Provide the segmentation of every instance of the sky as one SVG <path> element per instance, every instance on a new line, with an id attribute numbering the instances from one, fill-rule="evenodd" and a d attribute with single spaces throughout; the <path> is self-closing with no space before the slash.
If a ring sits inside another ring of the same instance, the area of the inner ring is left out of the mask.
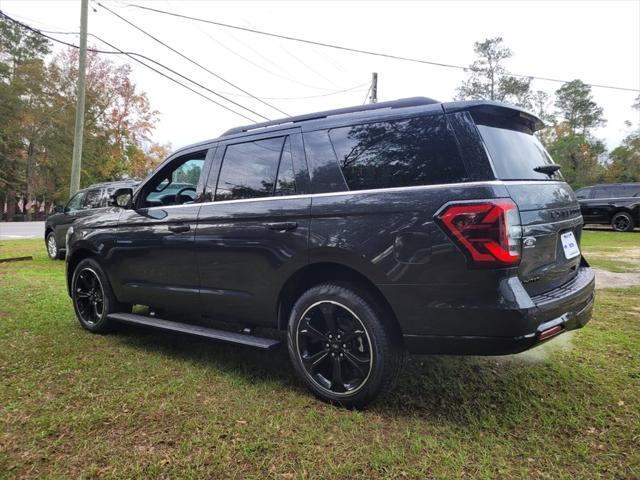
<path id="1" fill-rule="evenodd" d="M 515 55 L 504 64 L 509 72 L 630 88 L 640 90 L 640 1 L 553 1 L 303 2 L 115 1 L 100 0 L 103 4 L 231 83 L 291 115 L 362 104 L 365 100 L 372 72 L 378 72 L 378 101 L 423 95 L 442 101 L 452 100 L 466 75 L 464 71 L 359 54 L 284 40 L 163 15 L 128 6 L 132 3 L 234 25 L 317 41 L 467 67 L 473 60 L 473 43 L 499 35 Z M 153 108 L 161 114 L 152 140 L 178 147 L 216 137 L 229 128 L 251 122 L 210 102 L 119 55 L 110 57 L 115 61 L 132 63 L 132 77 L 140 90 L 146 92 Z M 140 33 L 90 0 L 89 30 L 123 50 L 139 52 L 162 63 L 218 93 L 272 120 L 284 114 L 255 100 Z M 0 0 L 0 10 L 36 28 L 79 32 L 80 1 Z M 630 130 L 624 121 L 640 122 L 640 115 L 630 107 L 638 93 L 593 87 L 594 100 L 604 108 L 607 125 L 593 132 L 612 150 Z M 562 84 L 534 80 L 532 87 L 552 94 Z M 255 119 L 260 118 L 203 90 L 205 94 Z M 77 36 L 56 35 L 77 44 Z M 102 48 L 109 48 L 90 38 L 88 44 Z"/>

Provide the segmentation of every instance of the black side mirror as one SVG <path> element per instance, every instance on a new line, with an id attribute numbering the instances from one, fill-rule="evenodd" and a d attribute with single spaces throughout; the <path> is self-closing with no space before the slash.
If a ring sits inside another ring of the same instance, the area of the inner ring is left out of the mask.
<path id="1" fill-rule="evenodd" d="M 133 189 L 129 188 L 119 188 L 113 192 L 110 198 L 110 205 L 127 209 L 131 208 L 132 206 Z"/>
<path id="2" fill-rule="evenodd" d="M 54 213 L 62 213 L 66 210 L 65 209 L 63 206 L 57 205 L 54 208 Z"/>

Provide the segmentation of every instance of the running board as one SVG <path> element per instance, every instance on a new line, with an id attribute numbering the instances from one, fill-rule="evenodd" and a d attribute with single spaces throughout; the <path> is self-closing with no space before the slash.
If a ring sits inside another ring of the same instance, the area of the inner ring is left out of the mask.
<path id="1" fill-rule="evenodd" d="M 237 344 L 243 345 L 266 350 L 270 350 L 278 347 L 281 341 L 245 334 L 232 332 L 200 326 L 181 323 L 147 316 L 128 313 L 115 313 L 107 315 L 109 319 L 131 324 L 144 326 L 158 329 L 166 331 L 176 332 Z"/>

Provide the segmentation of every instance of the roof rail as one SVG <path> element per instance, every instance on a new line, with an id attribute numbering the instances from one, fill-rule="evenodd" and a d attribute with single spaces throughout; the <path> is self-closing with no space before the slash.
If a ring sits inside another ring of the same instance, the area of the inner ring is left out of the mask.
<path id="1" fill-rule="evenodd" d="M 430 98 L 424 97 L 411 97 L 397 100 L 365 105 L 349 107 L 283 118 L 275 120 L 247 125 L 233 128 L 223 133 L 222 137 L 257 129 L 290 123 L 295 123 L 324 118 L 335 115 L 354 113 L 366 111 L 390 108 L 402 108 L 411 107 L 434 104 L 439 102 Z"/>

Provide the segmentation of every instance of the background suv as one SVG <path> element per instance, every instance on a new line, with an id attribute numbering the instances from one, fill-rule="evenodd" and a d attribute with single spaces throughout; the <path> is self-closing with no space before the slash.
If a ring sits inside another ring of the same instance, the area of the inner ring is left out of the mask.
<path id="1" fill-rule="evenodd" d="M 49 257 L 53 259 L 60 259 L 64 258 L 66 247 L 66 234 L 72 223 L 79 218 L 98 213 L 108 207 L 110 195 L 119 187 L 135 187 L 139 182 L 131 180 L 124 181 L 99 183 L 78 191 L 67 203 L 64 207 L 56 207 L 55 213 L 47 218 L 45 222 L 45 243 Z"/>
<path id="2" fill-rule="evenodd" d="M 622 183 L 618 184 L 601 184 L 579 189 L 576 193 L 581 209 L 585 224 L 596 224 L 611 225 L 614 230 L 622 232 L 632 231 L 636 225 L 640 225 L 640 183 Z"/>
<path id="3" fill-rule="evenodd" d="M 594 274 L 579 252 L 582 218 L 573 192 L 533 133 L 543 125 L 536 117 L 515 107 L 484 101 L 442 103 L 424 97 L 323 112 L 235 128 L 216 139 L 189 146 L 173 154 L 135 192 L 126 188 L 114 192 L 114 208 L 76 222 L 70 235 L 67 274 L 69 290 L 79 322 L 91 332 L 105 332 L 121 321 L 268 349 L 278 346 L 278 335 L 256 336 L 254 326 L 286 331 L 288 351 L 297 374 L 310 390 L 322 399 L 352 407 L 363 406 L 394 385 L 408 353 L 505 354 L 523 351 L 567 330 L 581 327 L 590 319 L 593 302 Z M 179 183 L 181 187 L 158 202 L 159 193 Z M 233 322 L 238 329 L 222 328 L 218 321 Z"/>

